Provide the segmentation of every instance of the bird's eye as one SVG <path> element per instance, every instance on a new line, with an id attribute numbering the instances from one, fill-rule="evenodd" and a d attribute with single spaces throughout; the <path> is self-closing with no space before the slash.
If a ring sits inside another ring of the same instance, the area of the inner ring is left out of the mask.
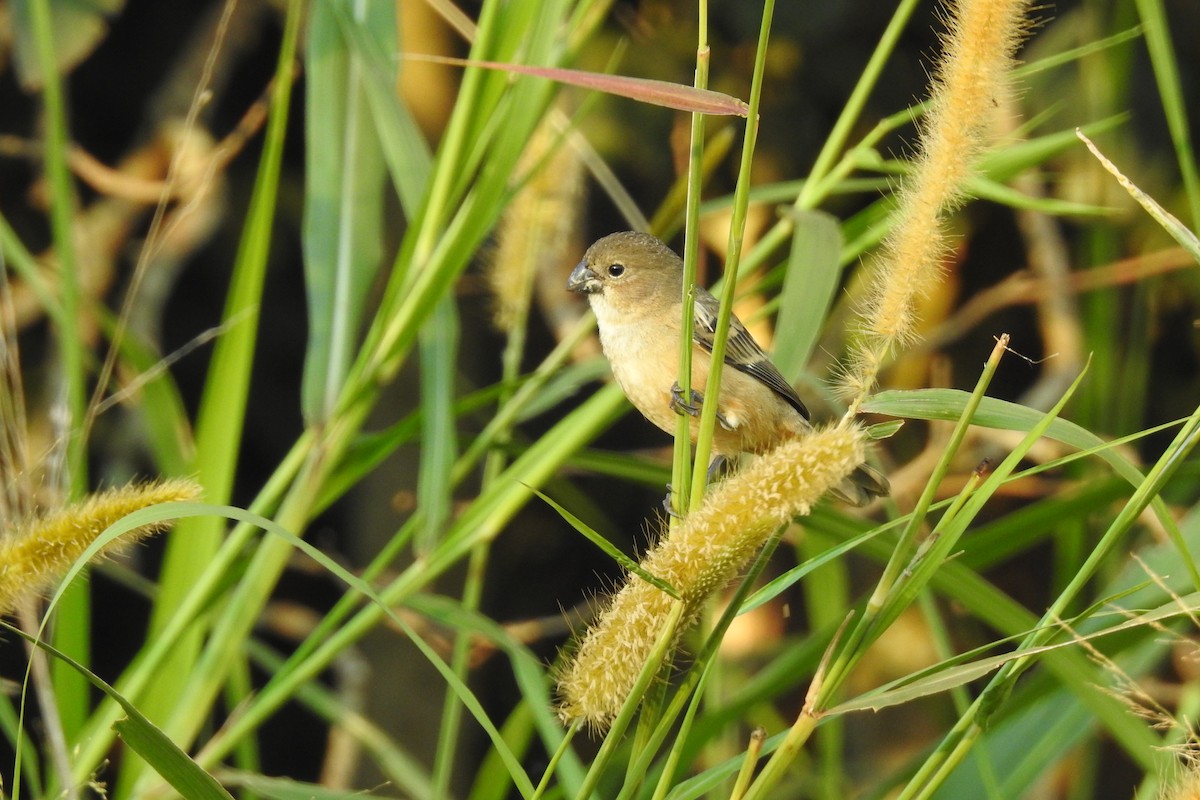
<path id="1" fill-rule="evenodd" d="M 619 263 L 615 263 L 608 266 L 607 271 L 610 278 L 619 278 L 625 273 L 625 266 Z"/>

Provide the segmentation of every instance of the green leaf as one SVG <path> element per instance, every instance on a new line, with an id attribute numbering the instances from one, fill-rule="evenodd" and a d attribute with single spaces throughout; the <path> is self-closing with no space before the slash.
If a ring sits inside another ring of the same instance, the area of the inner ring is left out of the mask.
<path id="1" fill-rule="evenodd" d="M 874 395 L 862 405 L 864 411 L 914 419 L 954 421 L 958 419 L 970 396 L 966 391 L 952 389 L 922 389 L 918 390 L 887 390 Z M 1042 412 L 1018 404 L 984 396 L 973 419 L 973 423 L 984 427 L 1017 431 L 1029 431 L 1044 418 Z M 1068 420 L 1057 418 L 1052 421 L 1045 432 L 1045 436 L 1083 450 L 1104 448 L 1105 442 L 1095 434 Z M 1130 462 L 1110 449 L 1105 448 L 1096 453 L 1125 478 L 1135 484 L 1141 483 L 1142 475 Z"/>
<path id="2" fill-rule="evenodd" d="M 123 740 L 161 776 L 187 800 L 232 800 L 232 796 L 207 772 L 201 768 L 164 734 L 144 717 L 137 715 L 117 722 L 113 726 Z M 122 704 L 129 712 L 132 705 Z"/>
<path id="3" fill-rule="evenodd" d="M 432 157 L 428 143 L 396 89 L 399 51 L 395 26 L 369 25 L 370 21 L 387 12 L 383 9 L 369 8 L 365 19 L 359 20 L 350 15 L 350 4 L 323 0 L 332 10 L 348 46 L 360 64 L 363 89 L 369 102 L 374 125 L 392 181 L 405 214 L 410 219 L 415 218 L 428 187 L 432 166 Z M 390 4 L 368 4 L 383 6 Z"/>
<path id="4" fill-rule="evenodd" d="M 420 593 L 410 598 L 405 605 L 439 624 L 493 644 L 508 656 L 515 680 L 526 703 L 530 704 L 529 713 L 547 751 L 552 753 L 560 746 L 566 733 L 554 710 L 554 703 L 542 662 L 504 626 L 484 615 L 464 608 L 461 602 L 444 596 Z M 561 759 L 559 776 L 569 796 L 573 793 L 572 786 L 576 786 L 582 781 L 584 770 L 578 755 L 569 751 Z M 493 751 L 488 760 L 503 762 L 502 755 Z"/>
<path id="5" fill-rule="evenodd" d="M 865 430 L 865 433 L 868 438 L 874 440 L 881 440 L 889 438 L 896 434 L 904 425 L 904 420 L 893 420 L 895 421 L 883 422 L 868 426 Z"/>
<path id="6" fill-rule="evenodd" d="M 35 637 L 0 620 L 0 626 L 40 648 L 63 664 L 70 667 L 119 704 L 128 716 L 114 723 L 114 728 L 130 747 L 187 800 L 232 800 L 232 796 L 209 773 L 204 770 L 134 706 L 110 685 L 73 659 L 41 640 L 40 633 Z M 76 563 L 79 569 L 86 563 L 87 554 Z M 157 507 L 160 517 L 162 508 L 172 504 Z M 143 509 L 152 512 L 156 509 Z"/>
<path id="7" fill-rule="evenodd" d="M 966 182 L 966 193 L 975 198 L 991 201 L 1017 209 L 1034 211 L 1046 214 L 1064 216 L 1106 216 L 1115 213 L 1113 209 L 1086 203 L 1064 200 L 1054 197 L 1037 197 L 1028 195 L 1009 186 L 982 176 L 977 176 Z"/>
<path id="8" fill-rule="evenodd" d="M 306 199 L 303 224 L 304 265 L 309 317 L 309 330 L 302 387 L 304 415 L 311 424 L 327 418 L 344 384 L 357 346 L 365 296 L 382 263 L 383 188 L 385 176 L 382 152 L 365 91 L 361 59 L 348 46 L 329 1 L 315 2 L 309 22 L 306 56 Z M 388 3 L 356 4 L 372 29 L 394 30 L 394 5 Z"/>
<path id="9" fill-rule="evenodd" d="M 1170 28 L 1162 0 L 1136 0 L 1135 4 L 1143 23 L 1146 43 L 1176 156 L 1176 160 L 1190 207 L 1193 227 L 1200 228 L 1200 182 L 1188 119 L 1190 93 L 1185 93 L 1178 63 L 1171 39 Z"/>
<path id="10" fill-rule="evenodd" d="M 802 373 L 818 341 L 841 278 L 840 260 L 843 241 L 840 225 L 836 218 L 824 211 L 788 211 L 794 222 L 792 245 L 784 277 L 776 328 L 773 361 L 788 379 L 794 381 Z"/>
<path id="11" fill-rule="evenodd" d="M 372 800 L 389 796 L 356 790 L 330 788 L 322 785 L 282 778 L 272 777 L 250 772 L 232 771 L 223 775 L 229 785 L 244 788 L 255 795 L 272 800 Z"/>
<path id="12" fill-rule="evenodd" d="M 745 613 L 770 601 L 790 588 L 811 572 L 837 559 L 864 543 L 889 530 L 889 526 L 879 526 L 823 551 L 820 555 L 794 567 L 772 580 L 749 597 L 738 612 Z"/>
<path id="13" fill-rule="evenodd" d="M 1042 167 L 1051 159 L 1077 147 L 1074 130 L 1060 130 L 986 152 L 981 158 L 979 172 L 994 181 L 1006 181 L 1024 171 Z M 1129 119 L 1127 114 L 1119 114 L 1082 126 L 1085 132 L 1093 135 L 1116 128 Z"/>
<path id="14" fill-rule="evenodd" d="M 420 332 L 420 384 L 422 416 L 422 442 L 417 490 L 419 503 L 424 513 L 422 526 L 417 534 L 416 547 L 418 554 L 428 553 L 435 545 L 451 510 L 452 472 L 456 458 L 456 419 L 453 407 L 459 333 L 459 319 L 453 295 L 447 295 L 440 300 L 429 322 Z"/>

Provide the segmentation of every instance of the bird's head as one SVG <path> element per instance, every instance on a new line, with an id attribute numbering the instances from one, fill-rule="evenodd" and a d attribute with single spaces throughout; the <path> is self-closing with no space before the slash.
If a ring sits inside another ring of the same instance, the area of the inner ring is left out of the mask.
<path id="1" fill-rule="evenodd" d="M 652 235 L 634 232 L 623 232 L 609 235 L 595 242 L 572 271 L 567 283 L 567 288 L 595 300 L 602 298 L 609 302 L 620 302 L 622 298 L 636 298 L 641 301 L 658 302 L 678 302 L 681 291 L 682 262 L 672 250 Z"/>

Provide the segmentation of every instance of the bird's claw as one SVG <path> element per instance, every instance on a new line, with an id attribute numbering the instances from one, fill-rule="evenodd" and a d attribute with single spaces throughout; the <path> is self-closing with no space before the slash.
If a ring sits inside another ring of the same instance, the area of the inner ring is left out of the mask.
<path id="1" fill-rule="evenodd" d="M 666 493 L 662 502 L 662 507 L 669 517 L 681 519 L 682 515 L 674 509 L 674 505 L 672 499 L 674 492 L 672 485 L 667 483 L 666 488 Z"/>
<path id="2" fill-rule="evenodd" d="M 710 485 L 717 479 L 733 471 L 732 466 L 727 458 L 722 455 L 717 455 L 712 459 L 707 470 L 706 477 L 706 481 Z"/>
<path id="3" fill-rule="evenodd" d="M 678 382 L 674 382 L 671 388 L 670 408 L 677 414 L 699 417 L 704 399 L 703 394 L 694 389 L 690 390 L 690 403 L 684 400 L 683 392 Z M 724 430 L 732 431 L 736 428 L 725 416 L 718 411 L 716 415 L 716 420 Z"/>
<path id="4" fill-rule="evenodd" d="M 675 382 L 671 388 L 671 395 L 670 408 L 677 414 L 686 414 L 690 416 L 695 417 L 699 415 L 701 406 L 703 402 L 703 395 L 695 389 L 690 389 L 690 402 L 684 400 L 683 392 L 678 382 Z"/>

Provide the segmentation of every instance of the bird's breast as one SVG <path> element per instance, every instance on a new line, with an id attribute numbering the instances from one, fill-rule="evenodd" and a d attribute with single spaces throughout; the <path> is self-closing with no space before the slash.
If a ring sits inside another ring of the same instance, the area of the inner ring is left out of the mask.
<path id="1" fill-rule="evenodd" d="M 678 338 L 665 331 L 648 330 L 646 325 L 617 322 L 606 324 L 601 322 L 600 337 L 603 350 L 610 363 L 614 377 L 632 404 L 650 421 L 665 431 L 673 432 L 676 417 L 670 406 L 671 390 L 678 367 Z"/>
<path id="2" fill-rule="evenodd" d="M 632 404 L 652 423 L 668 433 L 675 433 L 678 416 L 671 406 L 671 390 L 678 376 L 679 336 L 678 327 L 657 326 L 646 320 L 629 321 L 594 295 L 592 305 L 597 315 L 601 344 L 616 380 Z M 718 424 L 714 430 L 713 452 L 731 456 L 743 452 L 762 453 L 783 439 L 806 433 L 809 425 L 791 406 L 763 382 L 730 366 L 723 370 L 718 407 L 725 425 Z M 706 390 L 711 360 L 708 352 L 694 346 L 692 364 L 692 387 L 702 393 Z M 693 442 L 696 436 L 699 420 L 693 417 L 691 426 Z"/>

